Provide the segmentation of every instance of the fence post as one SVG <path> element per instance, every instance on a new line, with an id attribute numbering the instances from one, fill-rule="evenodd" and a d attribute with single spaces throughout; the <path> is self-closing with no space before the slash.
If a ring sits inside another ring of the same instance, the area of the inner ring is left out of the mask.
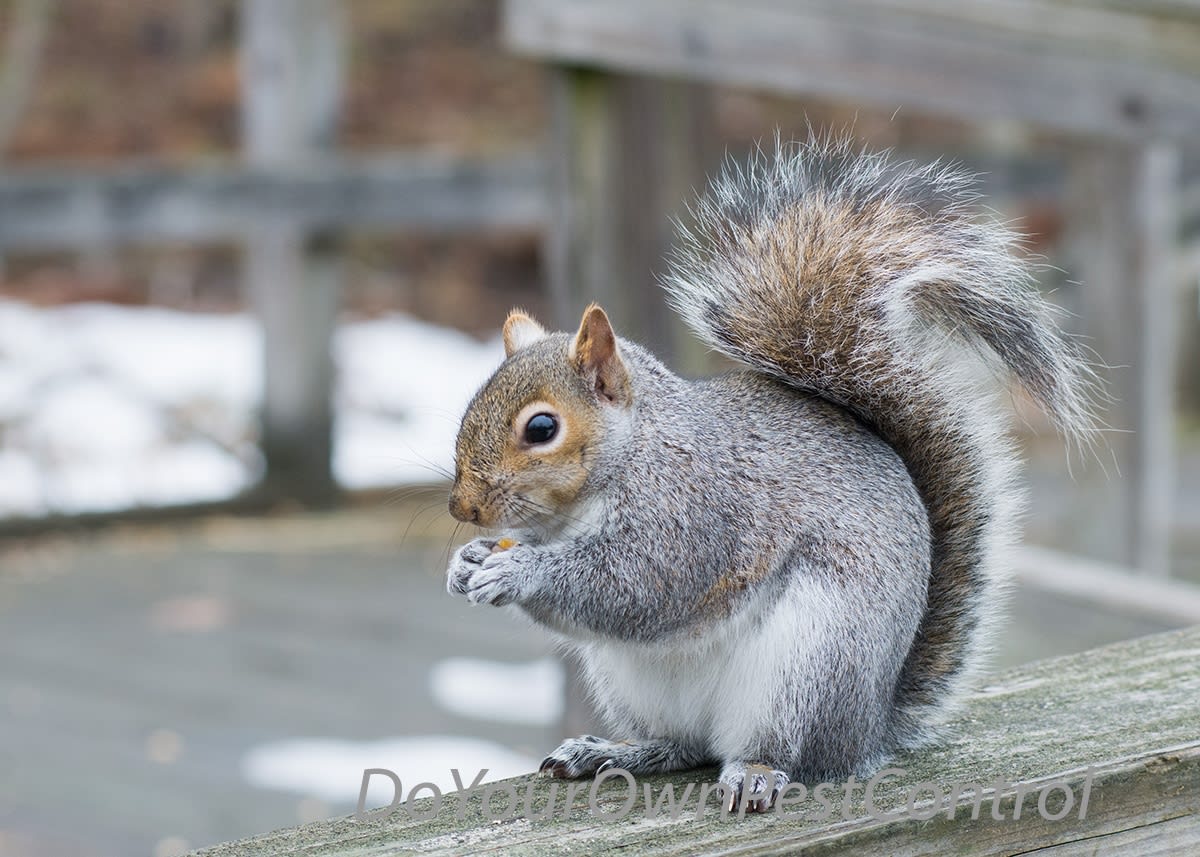
<path id="1" fill-rule="evenodd" d="M 1071 156 L 1071 198 L 1069 218 L 1073 233 L 1074 268 L 1079 271 L 1087 342 L 1106 362 L 1105 381 L 1111 398 L 1101 415 L 1108 427 L 1101 450 L 1116 464 L 1105 475 L 1093 466 L 1088 471 L 1092 489 L 1081 493 L 1081 537 L 1095 552 L 1150 575 L 1164 578 L 1169 572 L 1174 458 L 1173 451 L 1174 319 L 1175 295 L 1174 266 L 1176 234 L 1174 207 L 1178 169 L 1176 149 L 1164 143 L 1138 145 L 1096 144 L 1081 147 Z"/>
<path id="2" fill-rule="evenodd" d="M 266 466 L 262 487 L 267 494 L 319 505 L 331 501 L 337 493 L 331 466 L 333 418 L 331 400 L 333 373 L 330 349 L 338 304 L 340 267 L 335 236 L 309 234 L 296 224 L 284 220 L 257 224 L 246 237 L 244 283 L 263 329 L 265 382 L 261 410 L 261 445 Z M 243 157 L 251 166 L 283 170 L 303 168 L 304 162 L 330 149 L 335 137 L 340 105 L 345 35 L 342 4 L 315 0 L 241 0 L 241 46 Z"/>
<path id="3" fill-rule="evenodd" d="M 1139 378 L 1140 437 L 1138 444 L 1139 479 L 1135 562 L 1140 572 L 1164 578 L 1170 574 L 1175 457 L 1174 432 L 1176 364 L 1175 314 L 1177 307 L 1176 255 L 1178 226 L 1176 212 L 1179 171 L 1179 150 L 1174 144 L 1153 140 L 1136 151 L 1134 215 L 1136 225 L 1137 283 L 1140 301 Z"/>
<path id="4" fill-rule="evenodd" d="M 616 129 L 616 107 L 612 77 L 599 72 L 556 67 L 551 69 L 550 214 L 545 240 L 549 287 L 554 327 L 572 331 L 585 304 L 598 300 L 614 318 L 619 330 L 625 317 L 622 290 L 615 281 L 617 199 L 612 180 Z"/>

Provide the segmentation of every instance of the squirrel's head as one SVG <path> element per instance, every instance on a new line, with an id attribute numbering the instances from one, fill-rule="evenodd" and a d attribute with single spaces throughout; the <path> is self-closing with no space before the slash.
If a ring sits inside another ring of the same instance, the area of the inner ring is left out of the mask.
<path id="1" fill-rule="evenodd" d="M 628 421 L 633 399 L 629 373 L 606 313 L 595 303 L 585 311 L 577 334 L 549 333 L 522 311 L 513 310 L 502 327 L 506 360 L 478 392 L 467 408 L 457 437 L 455 479 L 449 502 L 450 513 L 458 520 L 492 528 L 538 526 L 561 520 L 561 513 L 578 500 L 599 454 Z"/>

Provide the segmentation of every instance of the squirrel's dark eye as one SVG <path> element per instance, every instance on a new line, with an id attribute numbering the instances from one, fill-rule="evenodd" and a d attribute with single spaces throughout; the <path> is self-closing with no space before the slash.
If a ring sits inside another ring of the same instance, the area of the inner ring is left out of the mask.
<path id="1" fill-rule="evenodd" d="M 558 420 L 553 416 L 546 413 L 538 413 L 529 419 L 524 428 L 524 441 L 530 444 L 540 444 L 548 442 L 556 436 L 558 429 Z"/>

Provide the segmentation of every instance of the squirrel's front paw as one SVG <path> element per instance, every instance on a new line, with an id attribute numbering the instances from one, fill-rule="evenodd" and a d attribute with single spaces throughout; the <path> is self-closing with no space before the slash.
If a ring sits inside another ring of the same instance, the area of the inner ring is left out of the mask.
<path id="1" fill-rule="evenodd" d="M 472 603 L 499 606 L 520 600 L 524 575 L 524 562 L 527 549 L 515 547 L 508 550 L 492 553 L 484 559 L 478 568 L 467 580 L 465 588 L 467 599 Z"/>
<path id="2" fill-rule="evenodd" d="M 519 545 L 503 550 L 496 550 L 497 540 L 480 538 L 468 543 L 458 550 L 451 561 L 447 576 L 447 589 L 452 594 L 465 594 L 472 603 L 500 606 L 518 600 L 521 594 L 528 549 Z"/>
<path id="3" fill-rule="evenodd" d="M 618 763 L 624 751 L 635 748 L 591 735 L 585 735 L 579 738 L 571 738 L 566 740 L 542 761 L 538 771 L 556 778 L 576 778 L 594 775 L 604 768 L 625 766 Z"/>
<path id="4" fill-rule="evenodd" d="M 455 552 L 449 564 L 447 572 L 447 589 L 450 594 L 467 594 L 468 584 L 473 575 L 479 571 L 484 561 L 491 556 L 497 540 L 482 538 L 477 538 L 465 544 Z"/>

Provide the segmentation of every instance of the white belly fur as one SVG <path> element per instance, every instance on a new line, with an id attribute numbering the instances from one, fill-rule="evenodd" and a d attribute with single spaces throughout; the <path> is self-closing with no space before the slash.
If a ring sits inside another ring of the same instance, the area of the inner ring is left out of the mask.
<path id="1" fill-rule="evenodd" d="M 754 744 L 754 737 L 770 731 L 778 722 L 774 706 L 782 688 L 804 688 L 819 692 L 813 658 L 836 639 L 829 593 L 811 580 L 792 580 L 784 593 L 763 595 L 743 607 L 737 614 L 701 635 L 673 639 L 670 643 L 642 644 L 614 641 L 591 641 L 580 648 L 595 697 L 618 728 L 634 732 L 617 738 L 667 738 L 702 747 L 722 760 L 738 760 Z M 795 712 L 787 720 L 801 723 Z"/>

